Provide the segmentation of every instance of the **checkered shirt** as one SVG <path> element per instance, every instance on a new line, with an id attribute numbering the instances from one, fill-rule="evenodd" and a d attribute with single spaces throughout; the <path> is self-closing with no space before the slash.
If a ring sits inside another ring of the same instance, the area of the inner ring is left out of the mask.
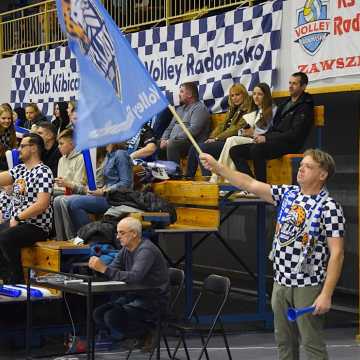
<path id="1" fill-rule="evenodd" d="M 326 271 L 329 254 L 327 239 L 329 237 L 339 238 L 344 236 L 344 230 L 345 220 L 341 206 L 330 197 L 325 200 L 322 207 L 318 210 L 310 227 L 309 234 L 303 232 L 306 222 L 311 217 L 311 210 L 314 210 L 319 199 L 319 195 L 306 195 L 302 194 L 298 186 L 279 185 L 273 185 L 271 189 L 272 196 L 279 210 L 284 200 L 289 202 L 285 206 L 285 211 L 278 213 L 277 225 L 275 235 L 276 239 L 273 244 L 274 258 L 273 266 L 274 272 L 274 280 L 279 284 L 290 287 L 295 287 L 314 286 L 323 283 L 326 276 Z M 304 250 L 305 243 L 308 238 L 313 239 L 312 246 L 312 251 L 306 259 L 306 264 L 311 264 L 312 270 L 311 274 L 302 270 L 296 271 L 297 266 Z M 290 194 L 293 195 L 291 202 L 286 199 L 291 198 Z"/>
<path id="2" fill-rule="evenodd" d="M 53 175 L 49 167 L 41 163 L 29 170 L 23 163 L 9 170 L 9 172 L 14 181 L 12 200 L 13 204 L 11 212 L 12 217 L 19 214 L 30 206 L 36 202 L 38 193 L 49 193 L 52 195 L 54 182 Z M 53 211 L 50 204 L 49 207 L 42 213 L 32 218 L 23 221 L 38 226 L 48 233 L 52 229 Z"/>
<path id="3" fill-rule="evenodd" d="M 5 150 L 8 150 L 10 146 L 12 132 L 13 130 L 9 128 L 8 128 L 1 134 L 0 135 L 0 145 L 4 146 Z"/>
<path id="4" fill-rule="evenodd" d="M 12 206 L 11 197 L 7 192 L 3 191 L 1 192 L 0 193 L 0 209 L 3 222 L 10 219 L 11 210 Z"/>

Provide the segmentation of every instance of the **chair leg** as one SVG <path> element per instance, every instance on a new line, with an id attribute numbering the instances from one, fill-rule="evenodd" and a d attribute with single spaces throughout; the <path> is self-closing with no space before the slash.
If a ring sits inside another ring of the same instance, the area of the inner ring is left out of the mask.
<path id="1" fill-rule="evenodd" d="M 181 338 L 183 343 L 184 348 L 187 359 L 188 360 L 190 360 L 190 357 L 187 346 L 184 334 L 181 334 Z"/>
<path id="2" fill-rule="evenodd" d="M 229 344 L 227 338 L 227 337 L 223 329 L 222 330 L 221 332 L 224 340 L 225 345 L 229 360 L 232 360 L 232 356 L 230 350 Z"/>
<path id="3" fill-rule="evenodd" d="M 198 358 L 201 359 L 203 353 L 205 352 L 206 359 L 209 360 L 209 355 L 207 349 L 207 344 L 205 344 L 205 341 L 203 336 L 200 332 L 200 337 L 203 347 L 201 352 L 201 356 Z"/>
<path id="4" fill-rule="evenodd" d="M 179 339 L 177 344 L 172 355 L 171 360 L 175 360 L 176 358 L 175 356 L 180 346 L 182 339 Z M 181 336 L 182 338 L 182 335 Z"/>
<path id="5" fill-rule="evenodd" d="M 129 350 L 127 354 L 126 359 L 127 360 L 130 358 L 132 351 L 133 350 Z"/>
<path id="6" fill-rule="evenodd" d="M 229 360 L 232 360 L 232 356 L 230 351 L 230 347 L 227 338 L 221 318 L 219 318 L 219 321 L 221 333 L 223 337 L 225 345 Z"/>
<path id="7" fill-rule="evenodd" d="M 163 338 L 167 352 L 170 359 L 171 359 L 172 355 L 171 354 L 170 349 L 167 338 L 164 334 L 163 337 Z"/>

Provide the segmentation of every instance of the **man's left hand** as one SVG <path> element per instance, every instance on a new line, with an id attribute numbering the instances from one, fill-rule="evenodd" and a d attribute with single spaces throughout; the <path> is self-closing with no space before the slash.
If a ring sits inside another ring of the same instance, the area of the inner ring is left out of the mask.
<path id="1" fill-rule="evenodd" d="M 266 137 L 262 135 L 258 135 L 254 137 L 254 142 L 257 143 L 265 143 L 266 141 Z"/>
<path id="2" fill-rule="evenodd" d="M 88 264 L 89 268 L 90 268 L 101 273 L 104 273 L 106 270 L 107 266 L 101 261 L 99 257 L 93 256 L 91 257 L 90 258 Z"/>
<path id="3" fill-rule="evenodd" d="M 9 223 L 9 227 L 14 227 L 18 225 L 18 222 L 13 218 L 11 218 Z"/>
<path id="4" fill-rule="evenodd" d="M 313 315 L 320 315 L 324 314 L 330 310 L 331 306 L 331 297 L 321 293 L 320 294 L 316 299 L 313 304 L 314 307 L 315 305 L 315 311 L 314 309 Z"/>

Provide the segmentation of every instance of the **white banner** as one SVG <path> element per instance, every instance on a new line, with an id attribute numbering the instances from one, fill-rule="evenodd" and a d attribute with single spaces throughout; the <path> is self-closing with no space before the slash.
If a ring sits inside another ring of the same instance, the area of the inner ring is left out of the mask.
<path id="1" fill-rule="evenodd" d="M 302 71 L 308 74 L 310 81 L 315 80 L 340 76 L 360 74 L 360 0 L 291 0 L 288 9 L 289 13 L 284 12 L 284 16 L 290 16 L 292 19 L 291 40 L 291 57 L 294 71 Z"/>

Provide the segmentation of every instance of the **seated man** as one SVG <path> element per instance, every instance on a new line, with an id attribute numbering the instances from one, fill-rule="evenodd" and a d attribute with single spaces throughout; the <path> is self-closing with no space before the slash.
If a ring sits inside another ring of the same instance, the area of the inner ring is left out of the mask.
<path id="1" fill-rule="evenodd" d="M 190 82 L 188 83 L 183 83 L 180 87 L 180 91 L 179 95 L 180 105 L 176 110 L 186 127 L 197 142 L 204 142 L 208 137 L 210 125 L 208 109 L 206 107 L 203 103 L 199 101 L 198 89 L 195 83 Z M 180 159 L 188 153 L 191 143 L 187 136 L 174 117 L 170 124 L 163 134 L 160 144 L 160 149 L 166 151 L 166 159 L 180 164 Z"/>
<path id="2" fill-rule="evenodd" d="M 112 301 L 97 307 L 94 311 L 94 321 L 99 327 L 109 329 L 113 337 L 122 340 L 129 337 L 135 341 L 134 345 L 142 346 L 150 331 L 148 320 L 153 320 L 160 311 L 165 312 L 168 306 L 170 294 L 169 279 L 167 264 L 160 251 L 151 241 L 142 238 L 142 227 L 140 221 L 130 217 L 121 220 L 117 226 L 117 236 L 121 244 L 122 248 L 113 262 L 107 267 L 98 257 L 92 256 L 89 261 L 90 268 L 104 274 L 110 280 L 123 281 L 129 284 L 140 284 L 156 288 L 156 290 L 147 292 L 143 294 L 132 294 L 121 296 Z"/>
<path id="3" fill-rule="evenodd" d="M 56 127 L 48 121 L 40 122 L 37 126 L 36 133 L 42 137 L 44 141 L 45 146 L 45 150 L 43 156 L 43 163 L 48 166 L 51 170 L 55 179 L 57 176 L 58 164 L 59 160 L 62 156 L 58 148 L 58 144 L 56 140 L 57 132 Z"/>
<path id="4" fill-rule="evenodd" d="M 314 105 L 312 96 L 304 91 L 308 83 L 308 78 L 306 74 L 301 72 L 296 72 L 290 77 L 289 84 L 290 97 L 282 104 L 278 107 L 272 125 L 266 134 L 257 136 L 253 143 L 234 146 L 230 150 L 230 156 L 238 170 L 252 176 L 252 173 L 248 165 L 247 160 L 253 160 L 256 180 L 266 181 L 266 160 L 276 158 L 285 154 L 298 152 L 304 144 L 313 123 L 313 119 Z"/>
<path id="5" fill-rule="evenodd" d="M 128 146 L 128 152 L 130 155 L 131 159 L 144 159 L 149 160 L 156 151 L 157 149 L 157 141 L 153 131 L 151 127 L 146 123 L 139 132 L 131 139 L 127 142 Z"/>
<path id="6" fill-rule="evenodd" d="M 7 282 L 12 284 L 21 283 L 24 279 L 21 264 L 20 250 L 24 247 L 30 246 L 39 241 L 44 241 L 48 238 L 52 225 L 52 216 L 51 199 L 53 188 L 53 177 L 50 169 L 40 161 L 44 148 L 44 141 L 39 135 L 32 133 L 24 135 L 19 147 L 20 157 L 23 163 L 16 166 L 8 171 L 5 171 L 0 174 L 0 186 L 4 186 L 13 185 L 13 190 L 11 196 L 10 221 L 0 225 L 0 262 L 3 268 L 7 268 L 7 274 L 0 274 L 0 277 Z"/>

